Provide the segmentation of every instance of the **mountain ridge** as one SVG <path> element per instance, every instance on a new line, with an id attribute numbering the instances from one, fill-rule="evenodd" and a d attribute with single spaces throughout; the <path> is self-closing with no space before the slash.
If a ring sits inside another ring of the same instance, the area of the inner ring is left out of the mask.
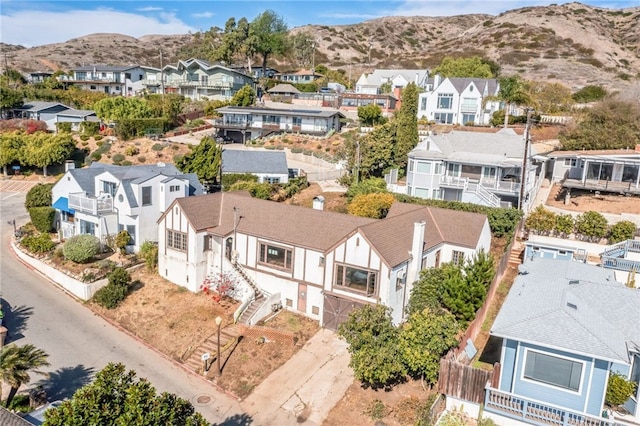
<path id="1" fill-rule="evenodd" d="M 481 56 L 499 64 L 503 74 L 519 74 L 528 79 L 563 83 L 573 90 L 594 83 L 619 92 L 640 83 L 640 7 L 621 9 L 607 9 L 575 3 L 561 5 L 523 7 L 507 11 L 497 15 L 475 14 L 444 17 L 402 16 L 383 17 L 355 24 L 330 26 L 307 25 L 291 29 L 292 35 L 304 32 L 312 35 L 316 41 L 315 63 L 348 71 L 354 82 L 362 72 L 369 72 L 376 68 L 408 68 L 433 69 L 447 56 L 462 57 Z M 45 71 L 53 65 L 65 71 L 80 65 L 97 64 L 160 66 L 160 45 L 163 53 L 163 65 L 185 58 L 185 53 L 198 42 L 199 34 L 147 35 L 137 38 L 120 34 L 103 33 L 77 37 L 66 42 L 26 48 L 20 46 L 1 44 L 9 65 L 21 71 Z M 284 70 L 307 66 L 289 58 L 274 58 L 270 65 Z"/>

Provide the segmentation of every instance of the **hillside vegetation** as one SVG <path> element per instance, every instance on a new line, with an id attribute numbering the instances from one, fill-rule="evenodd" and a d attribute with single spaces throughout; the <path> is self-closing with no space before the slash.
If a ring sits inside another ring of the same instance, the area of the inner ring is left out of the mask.
<path id="1" fill-rule="evenodd" d="M 498 16 L 477 14 L 446 17 L 386 17 L 351 25 L 333 26 L 309 25 L 292 29 L 291 34 L 306 32 L 316 38 L 316 63 L 350 72 L 354 81 L 363 72 L 378 68 L 434 68 L 447 56 L 480 56 L 495 61 L 501 66 L 503 74 L 519 73 L 526 79 L 559 82 L 573 89 L 590 84 L 598 84 L 613 90 L 624 90 L 640 80 L 640 7 L 624 9 L 605 9 L 575 3 L 542 7 L 529 7 L 508 11 Z M 160 66 L 159 45 L 163 52 L 163 64 L 174 63 L 179 59 L 187 59 L 194 45 L 201 42 L 202 33 L 169 36 L 151 35 L 137 38 L 116 34 L 93 34 L 59 43 L 29 48 L 2 44 L 10 67 L 25 71 L 56 69 L 67 70 L 75 66 L 98 63 L 123 65 L 136 63 L 156 67 Z M 283 69 L 296 68 L 293 58 L 275 57 L 270 65 Z"/>

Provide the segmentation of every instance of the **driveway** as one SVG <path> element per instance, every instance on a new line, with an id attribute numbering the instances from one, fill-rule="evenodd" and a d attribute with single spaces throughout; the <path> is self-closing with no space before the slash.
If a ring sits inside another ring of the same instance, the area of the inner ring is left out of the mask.
<path id="1" fill-rule="evenodd" d="M 298 423 L 309 425 L 321 425 L 331 410 L 342 397 L 354 379 L 352 369 L 348 366 L 350 359 L 346 342 L 342 340 L 333 332 L 327 329 L 322 329 L 309 340 L 293 357 L 261 383 L 241 404 L 244 411 L 261 425 L 292 425 Z"/>

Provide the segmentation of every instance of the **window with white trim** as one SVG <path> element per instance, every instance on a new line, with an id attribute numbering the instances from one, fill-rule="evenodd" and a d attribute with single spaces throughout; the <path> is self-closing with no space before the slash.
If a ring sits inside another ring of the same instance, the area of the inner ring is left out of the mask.
<path id="1" fill-rule="evenodd" d="M 529 350 L 526 353 L 524 372 L 523 377 L 530 380 L 536 381 L 557 387 L 577 392 L 579 391 L 583 367 L 585 363 L 565 358 L 562 358 Z"/>
<path id="2" fill-rule="evenodd" d="M 166 247 L 174 249 L 180 251 L 187 251 L 187 234 L 179 231 L 167 230 L 166 241 Z"/>
<path id="3" fill-rule="evenodd" d="M 564 161 L 564 166 L 569 167 L 576 167 L 577 163 L 577 159 L 575 158 L 565 158 Z"/>
<path id="4" fill-rule="evenodd" d="M 152 203 L 152 187 L 148 186 L 146 187 L 142 187 L 142 205 L 144 206 L 151 205 Z"/>
<path id="5" fill-rule="evenodd" d="M 464 252 L 460 251 L 455 251 L 455 249 L 452 253 L 452 263 L 459 266 L 462 266 L 464 261 Z"/>
<path id="6" fill-rule="evenodd" d="M 180 185 L 170 185 L 169 189 L 171 193 L 172 192 L 176 192 L 180 191 Z"/>
<path id="7" fill-rule="evenodd" d="M 453 98 L 453 94 L 451 93 L 440 93 L 438 94 L 437 103 L 437 108 L 440 109 L 450 109 L 452 108 Z"/>
<path id="8" fill-rule="evenodd" d="M 373 295 L 376 293 L 377 279 L 377 272 L 353 267 L 345 265 L 337 264 L 335 274 L 334 285 L 352 291 Z"/>

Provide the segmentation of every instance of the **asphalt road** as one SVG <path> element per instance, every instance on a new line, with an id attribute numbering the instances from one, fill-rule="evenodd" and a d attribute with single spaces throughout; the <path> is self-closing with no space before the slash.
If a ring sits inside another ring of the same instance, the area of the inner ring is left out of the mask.
<path id="1" fill-rule="evenodd" d="M 47 370 L 50 374 L 48 378 L 34 373 L 28 387 L 43 386 L 50 401 L 70 397 L 76 389 L 90 382 L 94 374 L 110 362 L 122 362 L 129 368 L 137 371 L 139 377 L 146 377 L 159 391 L 168 391 L 192 402 L 196 409 L 212 423 L 230 425 L 255 424 L 251 418 L 242 412 L 238 403 L 200 378 L 188 373 L 173 363 L 125 333 L 115 328 L 38 273 L 27 268 L 16 259 L 9 246 L 13 226 L 8 222 L 15 219 L 18 226 L 28 221 L 28 216 L 24 209 L 25 193 L 11 192 L 0 192 L 0 291 L 3 309 L 5 313 L 4 324 L 10 331 L 6 343 L 31 344 L 48 352 L 51 365 Z"/>

